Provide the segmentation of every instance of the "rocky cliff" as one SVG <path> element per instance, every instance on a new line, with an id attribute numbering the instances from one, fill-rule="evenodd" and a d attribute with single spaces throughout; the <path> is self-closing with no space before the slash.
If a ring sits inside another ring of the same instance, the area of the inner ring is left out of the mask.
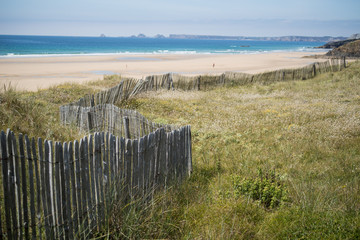
<path id="1" fill-rule="evenodd" d="M 355 39 L 346 39 L 348 40 L 336 41 L 332 41 L 325 44 L 321 46 L 317 47 L 318 48 L 322 48 L 327 49 L 336 48 L 348 43 L 355 41 L 357 40 Z"/>
<path id="2" fill-rule="evenodd" d="M 338 57 L 342 57 L 359 58 L 360 56 L 360 40 L 355 40 L 357 39 L 350 41 L 335 48 L 327 53 L 326 56 Z"/>

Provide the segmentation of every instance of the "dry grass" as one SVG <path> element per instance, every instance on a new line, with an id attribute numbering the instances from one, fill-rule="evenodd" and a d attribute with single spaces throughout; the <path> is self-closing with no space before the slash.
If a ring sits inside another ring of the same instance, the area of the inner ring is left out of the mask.
<path id="1" fill-rule="evenodd" d="M 138 98 L 130 103 L 146 116 L 153 120 L 174 124 L 191 124 L 193 133 L 193 155 L 195 171 L 183 194 L 188 204 L 179 206 L 175 202 L 173 208 L 184 208 L 183 236 L 204 239 L 255 238 L 265 239 L 280 238 L 342 238 L 349 239 L 360 236 L 359 228 L 360 224 L 360 147 L 360 70 L 358 61 L 348 69 L 339 73 L 322 75 L 312 80 L 276 83 L 268 86 L 260 85 L 253 85 L 231 88 L 221 88 L 204 92 L 163 92 L 149 93 Z M 286 183 L 291 201 L 287 206 L 270 212 L 246 198 L 234 199 L 232 192 L 231 176 L 236 175 L 250 178 L 255 176 L 259 167 L 263 169 L 274 169 Z M 196 195 L 186 195 L 188 191 L 192 192 L 197 189 Z"/>
<path id="2" fill-rule="evenodd" d="M 360 62 L 355 62 L 347 69 L 341 72 L 321 75 L 312 80 L 277 83 L 265 86 L 257 84 L 238 87 L 220 88 L 209 91 L 192 92 L 170 91 L 150 92 L 124 103 L 125 107 L 135 108 L 151 120 L 178 125 L 192 124 L 194 170 L 190 179 L 183 185 L 172 189 L 165 194 L 160 193 L 155 202 L 145 210 L 136 205 L 128 210 L 112 214 L 117 218 L 121 218 L 122 225 L 114 224 L 114 229 L 103 230 L 122 238 L 214 239 L 355 239 L 360 237 Z M 60 105 L 73 101 L 100 88 L 116 85 L 118 79 L 111 78 L 87 85 L 64 85 L 34 93 L 20 92 L 9 89 L 0 93 L 0 126 L 4 130 L 9 127 L 18 133 L 63 141 L 77 139 L 82 135 L 73 128 L 61 126 L 59 122 L 58 109 Z M 256 176 L 259 168 L 266 170 L 275 170 L 288 189 L 290 202 L 271 211 L 245 196 L 235 197 L 232 179 L 236 176 L 250 179 Z"/>

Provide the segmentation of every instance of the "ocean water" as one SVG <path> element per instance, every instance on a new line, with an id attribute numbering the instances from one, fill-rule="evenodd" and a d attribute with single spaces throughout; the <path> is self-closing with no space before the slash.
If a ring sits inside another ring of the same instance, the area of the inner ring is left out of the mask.
<path id="1" fill-rule="evenodd" d="M 250 54 L 268 52 L 295 51 L 304 52 L 311 52 L 322 51 L 313 48 L 324 44 L 324 42 L 291 42 L 269 41 L 253 41 L 221 40 L 207 40 L 156 38 L 141 38 L 119 37 L 76 37 L 54 36 L 28 36 L 0 35 L 0 57 L 14 57 L 71 55 L 95 55 L 118 54 L 124 53 L 129 54 L 226 54 Z"/>

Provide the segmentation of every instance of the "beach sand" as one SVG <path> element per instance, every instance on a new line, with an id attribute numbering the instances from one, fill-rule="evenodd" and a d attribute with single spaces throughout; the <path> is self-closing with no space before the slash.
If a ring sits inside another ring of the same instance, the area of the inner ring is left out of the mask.
<path id="1" fill-rule="evenodd" d="M 304 66 L 319 61 L 327 61 L 325 59 L 301 58 L 315 53 L 293 52 L 282 52 L 280 53 L 272 53 L 233 55 L 199 54 L 194 55 L 190 54 L 149 54 L 145 55 L 131 54 L 102 55 L 98 56 L 66 56 L 44 57 L 26 57 L 0 58 L 0 90 L 5 85 L 11 84 L 18 90 L 25 90 L 34 91 L 67 82 L 84 83 L 88 81 L 103 79 L 104 75 L 118 74 L 125 77 L 144 78 L 149 75 L 165 74 L 171 72 L 186 75 L 222 74 L 227 71 L 231 71 L 249 73 L 256 73 L 278 69 L 287 68 L 295 68 Z"/>

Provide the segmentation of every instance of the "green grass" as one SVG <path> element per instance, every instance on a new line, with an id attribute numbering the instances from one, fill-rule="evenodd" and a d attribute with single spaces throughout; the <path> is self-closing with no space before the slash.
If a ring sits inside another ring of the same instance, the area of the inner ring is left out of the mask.
<path id="1" fill-rule="evenodd" d="M 285 238 L 292 239 L 318 239 L 353 239 L 360 236 L 360 178 L 360 62 L 341 72 L 325 74 L 306 81 L 284 82 L 268 85 L 252 85 L 228 88 L 220 88 L 204 92 L 167 92 L 147 93 L 128 103 L 128 108 L 131 104 L 152 121 L 160 119 L 164 122 L 180 125 L 191 124 L 193 136 L 193 148 L 194 174 L 182 190 L 184 199 L 168 208 L 183 209 L 183 213 L 179 218 L 184 220 L 180 234 L 183 238 L 218 239 L 240 238 L 271 239 Z M 288 192 L 289 203 L 284 206 L 270 210 L 245 195 L 235 198 L 232 175 L 250 179 L 256 178 L 258 168 L 270 171 L 275 170 Z"/>
<path id="2" fill-rule="evenodd" d="M 253 85 L 219 88 L 208 91 L 165 91 L 145 93 L 124 103 L 121 107 L 134 108 L 151 120 L 163 123 L 181 125 L 190 124 L 192 128 L 193 158 L 194 171 L 192 175 L 183 185 L 174 187 L 166 193 L 158 193 L 154 202 L 144 205 L 134 202 L 125 208 L 119 207 L 113 211 L 106 226 L 98 235 L 116 238 L 225 239 L 360 239 L 360 62 L 355 62 L 348 68 L 340 72 L 320 75 L 313 79 L 304 81 L 282 82 L 269 85 Z M 82 136 L 75 128 L 60 126 L 58 114 L 58 107 L 104 87 L 110 87 L 118 82 L 114 77 L 103 81 L 82 85 L 65 85 L 33 93 L 19 92 L 8 90 L 0 93 L 0 124 L 2 129 L 11 128 L 15 131 L 57 140 L 74 140 Z M 256 179 L 259 167 L 266 172 L 275 171 L 278 179 L 286 190 L 287 202 L 274 208 L 269 208 L 245 194 L 237 194 L 233 176 L 238 176 L 242 179 Z"/>

